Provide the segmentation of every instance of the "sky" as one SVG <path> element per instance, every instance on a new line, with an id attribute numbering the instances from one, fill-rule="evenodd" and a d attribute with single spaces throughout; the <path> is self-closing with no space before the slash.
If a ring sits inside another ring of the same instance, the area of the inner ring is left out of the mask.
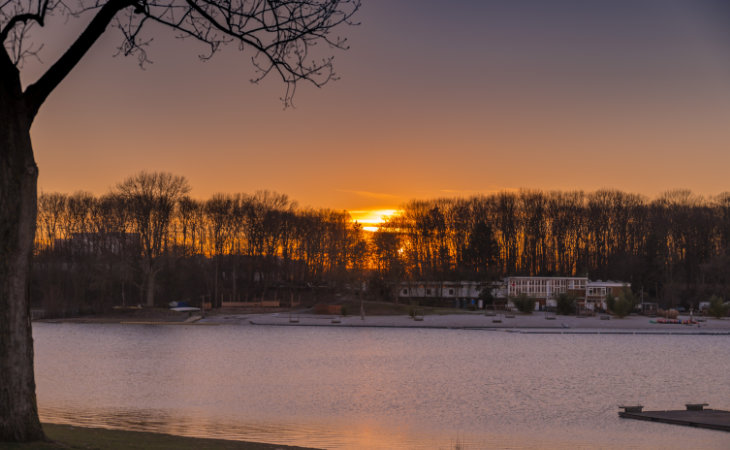
<path id="1" fill-rule="evenodd" d="M 393 209 L 411 199 L 469 196 L 508 189 L 581 190 L 613 188 L 653 197 L 669 189 L 686 188 L 707 196 L 730 190 L 730 4 L 722 0 L 448 0 L 363 0 L 358 26 L 340 28 L 337 34 L 348 37 L 349 51 L 334 51 L 338 80 L 320 89 L 303 84 L 297 89 L 294 108 L 283 109 L 284 84 L 272 76 L 258 85 L 251 84 L 250 53 L 227 48 L 205 63 L 197 58 L 203 49 L 163 29 L 154 29 L 149 55 L 153 63 L 140 70 L 134 58 L 113 57 L 120 35 L 111 28 L 47 101 L 33 125 L 32 136 L 40 172 L 39 189 L 44 192 L 87 191 L 101 195 L 128 176 L 143 170 L 171 172 L 189 178 L 193 197 L 206 198 L 217 192 L 236 193 L 267 189 L 287 194 L 301 205 L 358 211 Z M 56 23 L 43 32 L 52 37 L 40 55 L 42 63 L 29 60 L 23 70 L 26 82 L 34 80 L 78 30 L 74 24 Z"/>

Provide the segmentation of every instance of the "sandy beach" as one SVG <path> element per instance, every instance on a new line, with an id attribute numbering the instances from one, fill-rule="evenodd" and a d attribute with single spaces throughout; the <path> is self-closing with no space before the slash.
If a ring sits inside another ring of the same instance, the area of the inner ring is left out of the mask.
<path id="1" fill-rule="evenodd" d="M 346 327 L 408 328 L 461 329 L 481 329 L 531 333 L 584 333 L 588 332 L 605 333 L 707 334 L 730 334 L 730 319 L 700 318 L 701 322 L 695 325 L 654 323 L 658 318 L 634 315 L 623 318 L 610 317 L 607 321 L 600 316 L 584 317 L 553 315 L 538 313 L 530 315 L 515 314 L 514 316 L 499 314 L 495 316 L 487 316 L 482 313 L 438 315 L 426 315 L 420 320 L 415 320 L 406 315 L 388 316 L 350 316 L 344 317 L 329 315 L 274 313 L 267 314 L 247 314 L 213 315 L 200 319 L 195 323 L 204 324 L 223 324 L 257 326 L 313 326 Z M 686 320 L 690 318 L 681 315 L 680 319 Z"/>

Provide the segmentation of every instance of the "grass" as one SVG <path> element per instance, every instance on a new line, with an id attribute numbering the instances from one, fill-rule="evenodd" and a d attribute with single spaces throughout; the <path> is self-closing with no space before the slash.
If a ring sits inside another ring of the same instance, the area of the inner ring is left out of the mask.
<path id="1" fill-rule="evenodd" d="M 49 442 L 41 442 L 18 444 L 0 443 L 2 449 L 18 450 L 69 449 L 122 449 L 167 450 L 189 449 L 202 450 L 237 449 L 258 450 L 289 449 L 303 449 L 298 447 L 237 441 L 183 437 L 156 433 L 100 429 L 51 424 L 42 424 Z"/>

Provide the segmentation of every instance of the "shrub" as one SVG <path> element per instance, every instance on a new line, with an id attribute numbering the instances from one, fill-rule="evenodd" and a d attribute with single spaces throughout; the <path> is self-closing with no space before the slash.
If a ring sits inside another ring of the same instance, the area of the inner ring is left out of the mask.
<path id="1" fill-rule="evenodd" d="M 611 303 L 610 308 L 613 313 L 620 318 L 622 318 L 630 314 L 634 308 L 636 304 L 636 298 L 630 290 L 629 288 L 624 288 L 620 294 Z"/>
<path id="2" fill-rule="evenodd" d="M 678 311 L 674 309 L 665 310 L 661 309 L 657 309 L 657 314 L 658 316 L 670 319 L 677 319 L 678 315 Z"/>
<path id="3" fill-rule="evenodd" d="M 487 286 L 483 288 L 482 288 L 480 292 L 479 297 L 483 302 L 484 305 L 492 305 L 494 302 L 494 296 L 493 296 L 491 287 Z"/>
<path id="4" fill-rule="evenodd" d="M 348 310 L 347 306 L 343 304 L 340 309 L 340 312 L 343 317 L 346 317 L 348 314 Z"/>
<path id="5" fill-rule="evenodd" d="M 418 311 L 419 303 L 416 301 L 411 301 L 408 312 L 410 317 L 413 319 L 414 318 L 418 315 Z"/>
<path id="6" fill-rule="evenodd" d="M 517 309 L 521 312 L 526 314 L 530 314 L 534 311 L 536 302 L 535 298 L 530 297 L 525 294 L 521 294 L 516 297 L 513 297 L 510 299 Z"/>
<path id="7" fill-rule="evenodd" d="M 613 303 L 612 312 L 620 318 L 622 318 L 630 314 L 632 309 L 633 309 L 633 305 L 624 298 L 618 297 Z"/>
<path id="8" fill-rule="evenodd" d="M 709 300 L 710 304 L 708 310 L 708 314 L 716 318 L 722 318 L 728 314 L 728 305 L 724 304 L 722 299 L 714 294 Z"/>
<path id="9" fill-rule="evenodd" d="M 556 312 L 562 315 L 570 315 L 576 312 L 576 307 L 577 299 L 574 295 L 566 293 L 562 293 L 557 296 L 556 303 L 557 301 Z"/>
<path id="10" fill-rule="evenodd" d="M 606 295 L 606 307 L 608 311 L 612 311 L 613 310 L 615 301 L 616 301 L 616 297 L 610 292 L 609 291 Z"/>
<path id="11" fill-rule="evenodd" d="M 316 303 L 313 307 L 313 312 L 316 314 L 326 314 L 329 312 L 328 307 L 329 306 L 323 303 Z"/>

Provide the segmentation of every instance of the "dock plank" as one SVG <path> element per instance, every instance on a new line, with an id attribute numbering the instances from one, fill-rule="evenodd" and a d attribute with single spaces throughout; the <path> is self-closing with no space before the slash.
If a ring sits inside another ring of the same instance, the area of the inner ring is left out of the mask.
<path id="1" fill-rule="evenodd" d="M 704 428 L 723 431 L 730 432 L 730 411 L 707 409 L 701 410 L 680 410 L 658 411 L 632 412 L 619 412 L 619 416 L 623 418 L 659 422 L 663 423 Z"/>

